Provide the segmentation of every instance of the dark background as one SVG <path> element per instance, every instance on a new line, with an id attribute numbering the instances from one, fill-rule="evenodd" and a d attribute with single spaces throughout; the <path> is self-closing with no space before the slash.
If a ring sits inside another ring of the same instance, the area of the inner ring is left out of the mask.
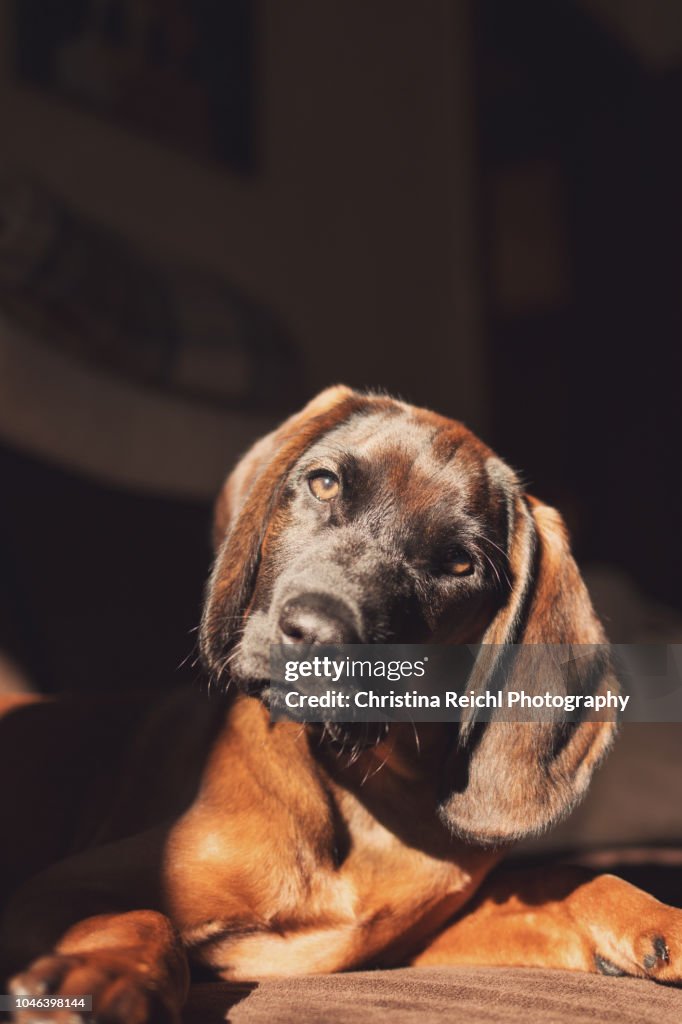
<path id="1" fill-rule="evenodd" d="M 159 5 L 147 4 L 152 43 L 133 86 L 177 100 L 186 84 L 197 107 L 212 111 L 200 135 L 174 130 L 167 101 L 134 117 L 135 101 L 106 105 L 67 92 L 25 55 L 48 52 L 39 18 L 6 19 L 0 125 L 14 166 L 84 224 L 96 224 L 148 258 L 202 269 L 252 301 L 281 326 L 283 363 L 297 369 L 277 392 L 205 400 L 213 419 L 204 423 L 201 395 L 172 387 L 172 369 L 137 373 L 134 352 L 119 365 L 90 345 L 89 323 L 76 323 L 79 345 L 56 344 L 50 303 L 30 276 L 19 301 L 0 242 L 0 310 L 6 327 L 40 306 L 40 326 L 31 321 L 33 342 L 52 351 L 63 369 L 87 365 L 95 402 L 98 380 L 116 382 L 120 420 L 86 423 L 63 444 L 61 417 L 41 401 L 24 373 L 20 423 L 0 418 L 0 646 L 43 690 L 162 686 L 196 676 L 190 659 L 209 559 L 211 497 L 240 448 L 219 416 L 236 409 L 250 438 L 327 383 L 379 387 L 465 420 L 525 476 L 531 490 L 565 512 L 582 565 L 607 564 L 646 601 L 679 609 L 682 544 L 678 504 L 680 339 L 682 324 L 682 8 L 672 2 L 659 20 L 621 21 L 632 5 L 534 0 L 312 2 L 235 4 L 236 20 L 218 24 L 210 54 L 196 46 L 180 67 L 164 43 L 168 25 Z M 133 424 L 143 442 L 159 435 L 148 481 L 96 455 L 98 435 L 131 434 L 126 395 L 138 410 L 149 395 L 150 413 Z M 155 412 L 164 400 L 197 450 L 181 457 L 166 443 Z M 113 52 L 125 48 L 128 5 L 112 3 L 103 43 Z M 214 20 L 215 4 L 171 4 L 178 26 L 189 13 Z M 189 486 L 183 474 L 183 457 L 200 466 L 208 445 L 213 459 Z M 216 86 L 213 70 L 223 31 L 226 71 Z M 39 369 L 41 395 L 51 382 Z M 245 330 L 238 344 L 257 344 Z"/>

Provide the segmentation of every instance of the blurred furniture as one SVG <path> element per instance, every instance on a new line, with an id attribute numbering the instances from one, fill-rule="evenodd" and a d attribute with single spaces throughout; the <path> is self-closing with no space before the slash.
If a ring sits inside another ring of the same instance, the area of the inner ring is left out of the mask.
<path id="1" fill-rule="evenodd" d="M 243 174 L 252 170 L 255 162 L 254 59 L 254 6 L 250 0 L 201 0 L 190 3 L 179 0 L 62 0 L 57 6 L 37 0 L 16 0 L 11 4 L 16 42 L 15 61 L 17 75 L 35 88 L 160 139 L 196 155 L 225 161 Z"/>

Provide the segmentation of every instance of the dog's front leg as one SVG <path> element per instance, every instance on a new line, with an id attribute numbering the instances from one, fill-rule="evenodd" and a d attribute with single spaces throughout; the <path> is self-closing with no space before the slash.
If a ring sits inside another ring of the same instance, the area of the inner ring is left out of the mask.
<path id="1" fill-rule="evenodd" d="M 96 915 L 81 921 L 66 932 L 51 953 L 38 958 L 9 981 L 9 990 L 13 995 L 35 998 L 87 995 L 92 997 L 92 1012 L 86 1019 L 109 1024 L 179 1024 L 189 982 L 188 964 L 178 934 L 168 918 L 156 911 L 140 910 L 119 914 Z M 36 1007 L 15 1011 L 15 1020 L 24 1024 L 46 1020 L 45 1010 Z M 47 1019 L 82 1021 L 81 1015 L 64 1011 Z"/>
<path id="2" fill-rule="evenodd" d="M 481 888 L 470 906 L 412 962 L 418 966 L 452 965 L 463 964 L 557 968 L 615 975 L 621 974 L 675 983 L 682 983 L 682 910 L 663 904 L 650 895 L 614 875 L 601 874 L 579 867 L 557 867 L 531 869 L 497 869 Z"/>
<path id="3" fill-rule="evenodd" d="M 164 913 L 159 889 L 159 864 L 162 857 L 164 832 L 158 829 L 83 852 L 46 869 L 23 885 L 10 901 L 0 923 L 0 974 L 3 980 L 10 976 L 9 987 L 12 994 L 31 996 L 91 995 L 93 1010 L 88 1019 L 109 1024 L 177 1024 L 188 987 L 189 969 L 178 931 Z M 16 1021 L 26 1024 L 46 1020 L 83 1021 L 79 1014 L 46 1017 L 43 1010 L 36 1008 L 17 1011 Z"/>

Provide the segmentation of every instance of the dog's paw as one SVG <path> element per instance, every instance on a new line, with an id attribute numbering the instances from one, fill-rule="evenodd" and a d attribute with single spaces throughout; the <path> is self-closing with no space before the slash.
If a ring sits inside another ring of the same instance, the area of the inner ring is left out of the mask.
<path id="1" fill-rule="evenodd" d="M 158 993 L 146 985 L 144 973 L 120 957 L 102 952 L 80 954 L 52 954 L 36 960 L 24 971 L 12 978 L 8 988 L 12 995 L 45 1002 L 51 997 L 91 996 L 93 1009 L 82 1013 L 72 1009 L 59 1009 L 36 1005 L 14 1011 L 14 1021 L 18 1024 L 80 1024 L 86 1021 L 96 1024 L 179 1024 L 181 1018 L 173 1009 L 166 1005 Z"/>
<path id="2" fill-rule="evenodd" d="M 682 984 L 682 910 L 667 905 L 615 876 L 602 875 L 590 883 L 590 899 L 593 903 L 592 912 L 588 918 L 594 952 L 594 971 L 608 975 L 626 975 L 643 977 L 662 982 Z"/>

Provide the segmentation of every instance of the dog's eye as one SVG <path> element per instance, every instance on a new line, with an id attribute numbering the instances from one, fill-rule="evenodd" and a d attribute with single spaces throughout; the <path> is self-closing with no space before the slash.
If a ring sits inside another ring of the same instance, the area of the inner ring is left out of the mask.
<path id="1" fill-rule="evenodd" d="M 338 477 L 330 471 L 326 470 L 319 470 L 309 477 L 308 483 L 310 491 L 316 499 L 322 502 L 328 502 L 334 499 L 338 495 L 340 488 L 340 482 Z"/>
<path id="2" fill-rule="evenodd" d="M 464 548 L 458 548 L 449 553 L 445 563 L 446 570 L 450 575 L 459 577 L 470 575 L 474 572 L 474 563 L 472 558 Z"/>

